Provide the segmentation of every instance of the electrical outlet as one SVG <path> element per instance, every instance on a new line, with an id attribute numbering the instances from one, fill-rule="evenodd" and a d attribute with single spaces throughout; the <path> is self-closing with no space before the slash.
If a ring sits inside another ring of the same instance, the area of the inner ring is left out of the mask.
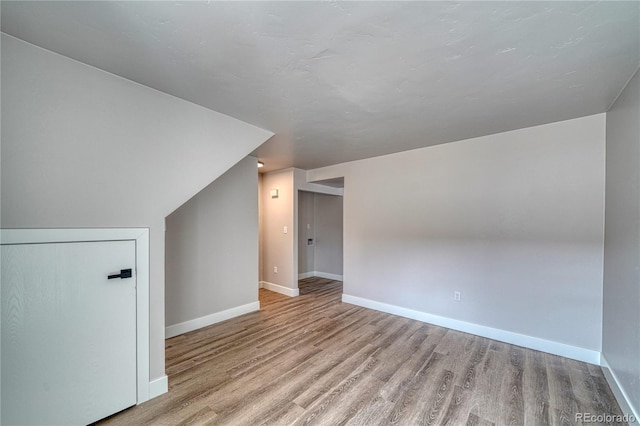
<path id="1" fill-rule="evenodd" d="M 456 301 L 460 301 L 461 299 L 461 292 L 459 291 L 454 291 L 454 300 Z"/>
<path id="2" fill-rule="evenodd" d="M 273 269 L 274 273 L 278 273 L 278 269 L 277 266 L 274 266 Z"/>

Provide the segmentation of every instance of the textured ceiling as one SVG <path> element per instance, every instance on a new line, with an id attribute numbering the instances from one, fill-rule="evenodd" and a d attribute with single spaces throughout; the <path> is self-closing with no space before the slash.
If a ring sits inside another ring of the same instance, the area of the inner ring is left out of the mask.
<path id="1" fill-rule="evenodd" d="M 305 169 L 604 112 L 614 100 L 640 63 L 640 2 L 235 2 L 2 2 L 2 31 L 11 35 L 129 79 L 273 131 L 277 134 L 255 152 L 270 170 L 293 166 Z"/>

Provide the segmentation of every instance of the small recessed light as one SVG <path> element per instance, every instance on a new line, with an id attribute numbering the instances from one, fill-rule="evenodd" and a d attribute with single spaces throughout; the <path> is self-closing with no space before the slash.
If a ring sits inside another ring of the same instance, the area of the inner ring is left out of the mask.
<path id="1" fill-rule="evenodd" d="M 257 167 L 260 168 L 264 167 L 264 163 L 260 161 L 257 162 Z"/>

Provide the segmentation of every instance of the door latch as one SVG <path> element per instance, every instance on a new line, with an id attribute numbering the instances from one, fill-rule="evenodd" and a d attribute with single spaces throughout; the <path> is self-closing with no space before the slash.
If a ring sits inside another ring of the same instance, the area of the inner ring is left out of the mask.
<path id="1" fill-rule="evenodd" d="M 119 274 L 108 275 L 108 279 L 113 279 L 118 278 L 122 279 L 127 278 L 131 278 L 132 276 L 132 269 L 121 269 Z"/>

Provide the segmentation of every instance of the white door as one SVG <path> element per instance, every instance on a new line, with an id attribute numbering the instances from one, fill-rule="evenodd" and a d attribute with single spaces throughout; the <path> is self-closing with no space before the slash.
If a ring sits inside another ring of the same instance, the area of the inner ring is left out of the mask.
<path id="1" fill-rule="evenodd" d="M 2 424 L 78 425 L 91 423 L 135 404 L 136 400 L 136 316 L 135 241 L 89 242 L 3 245 L 1 249 L 2 357 L 1 374 Z M 133 277 L 108 279 L 108 275 L 118 275 L 122 269 L 131 269 Z"/>

